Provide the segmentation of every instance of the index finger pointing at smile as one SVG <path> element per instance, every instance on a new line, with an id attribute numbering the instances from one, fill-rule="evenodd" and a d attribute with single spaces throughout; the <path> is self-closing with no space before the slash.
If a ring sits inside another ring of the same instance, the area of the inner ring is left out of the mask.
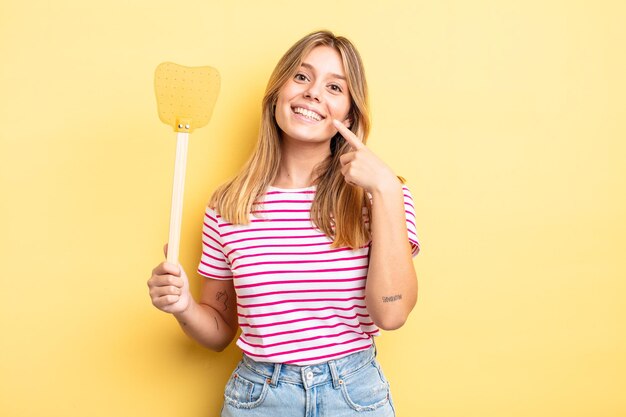
<path id="1" fill-rule="evenodd" d="M 342 136 L 353 148 L 357 150 L 362 148 L 365 146 L 357 136 L 342 123 L 338 119 L 333 119 L 333 125 L 337 128 L 339 132 Z"/>

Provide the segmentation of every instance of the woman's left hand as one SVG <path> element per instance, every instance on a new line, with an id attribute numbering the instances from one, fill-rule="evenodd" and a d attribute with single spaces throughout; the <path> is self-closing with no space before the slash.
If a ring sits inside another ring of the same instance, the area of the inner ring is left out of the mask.
<path id="1" fill-rule="evenodd" d="M 341 172 L 348 183 L 364 188 L 367 192 L 382 191 L 390 185 L 398 185 L 399 181 L 393 172 L 386 164 L 364 145 L 358 137 L 343 124 L 337 120 L 333 120 L 334 125 L 342 136 L 352 147 L 354 151 L 346 153 L 340 157 L 342 167 Z"/>

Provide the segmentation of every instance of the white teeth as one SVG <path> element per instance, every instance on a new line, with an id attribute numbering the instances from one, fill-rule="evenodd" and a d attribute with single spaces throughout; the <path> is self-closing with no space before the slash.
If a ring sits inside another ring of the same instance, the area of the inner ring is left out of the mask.
<path id="1" fill-rule="evenodd" d="M 312 111 L 303 108 L 297 107 L 293 109 L 293 111 L 306 117 L 317 121 L 319 121 L 323 118 L 320 115 Z"/>

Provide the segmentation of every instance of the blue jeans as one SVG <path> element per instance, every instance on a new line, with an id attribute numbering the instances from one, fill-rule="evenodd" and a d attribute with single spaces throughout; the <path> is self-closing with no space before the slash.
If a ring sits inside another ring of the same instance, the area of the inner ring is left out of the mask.
<path id="1" fill-rule="evenodd" d="M 389 385 L 376 358 L 376 352 L 374 344 L 370 349 L 352 354 L 342 358 L 315 365 L 301 366 L 260 362 L 255 361 L 245 354 L 232 374 L 226 386 L 221 417 L 288 417 L 344 417 L 351 416 L 390 417 L 395 416 Z"/>

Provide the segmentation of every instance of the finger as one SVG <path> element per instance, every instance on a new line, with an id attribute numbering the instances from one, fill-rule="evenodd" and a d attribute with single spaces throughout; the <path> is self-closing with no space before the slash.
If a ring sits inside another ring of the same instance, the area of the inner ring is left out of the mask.
<path id="1" fill-rule="evenodd" d="M 166 295 L 153 299 L 153 305 L 158 308 L 163 308 L 176 303 L 180 298 L 180 296 L 176 295 Z"/>
<path id="2" fill-rule="evenodd" d="M 150 289 L 150 294 L 153 299 L 169 295 L 174 295 L 179 296 L 182 292 L 181 288 L 171 285 L 166 286 L 154 287 Z"/>
<path id="3" fill-rule="evenodd" d="M 356 155 L 356 153 L 354 152 L 349 152 L 340 156 L 340 162 L 342 166 L 343 166 L 351 162 L 355 159 Z"/>
<path id="4" fill-rule="evenodd" d="M 149 292 L 151 297 L 163 295 L 166 293 L 174 294 L 174 288 L 178 288 L 177 292 L 178 291 L 182 291 L 184 285 L 181 279 L 170 275 L 166 275 L 164 276 L 154 276 L 148 280 L 148 284 Z"/>
<path id="5" fill-rule="evenodd" d="M 164 275 L 169 273 L 172 272 L 171 267 L 166 265 L 165 266 L 165 262 L 163 262 L 158 265 L 152 270 L 152 275 Z M 172 264 L 167 264 L 170 265 Z"/>
<path id="6" fill-rule="evenodd" d="M 366 147 L 357 136 L 343 124 L 339 121 L 333 118 L 333 124 L 337 129 L 342 136 L 353 148 L 357 150 Z"/>
<path id="7" fill-rule="evenodd" d="M 180 288 L 184 288 L 184 280 L 179 277 L 171 275 L 153 275 L 148 282 L 148 286 L 152 288 L 155 287 L 174 286 Z"/>
<path id="8" fill-rule="evenodd" d="M 353 177 L 348 173 L 345 173 L 344 176 L 344 181 L 350 185 L 354 186 L 358 186 L 357 185 L 354 181 Z"/>
<path id="9" fill-rule="evenodd" d="M 353 171 L 349 165 L 346 165 L 341 168 L 341 172 L 344 177 L 347 183 L 354 184 L 354 178 Z"/>
<path id="10" fill-rule="evenodd" d="M 176 276 L 181 276 L 180 266 L 169 262 L 165 261 L 158 266 L 160 273 L 157 275 L 163 275 L 170 274 Z"/>

